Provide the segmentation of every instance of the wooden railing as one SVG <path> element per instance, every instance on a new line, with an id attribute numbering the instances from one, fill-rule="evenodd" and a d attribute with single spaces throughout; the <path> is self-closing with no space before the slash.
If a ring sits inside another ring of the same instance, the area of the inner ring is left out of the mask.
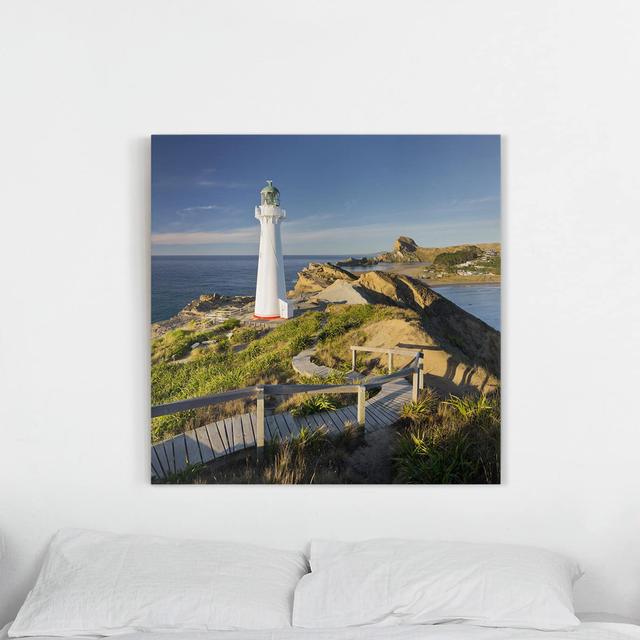
<path id="1" fill-rule="evenodd" d="M 423 352 L 419 350 L 407 348 L 390 348 L 359 346 L 351 346 L 352 358 L 352 371 L 356 370 L 356 360 L 357 352 L 382 353 L 386 353 L 388 357 L 388 375 L 379 377 L 369 380 L 367 384 L 371 386 L 375 386 L 374 382 L 378 384 L 382 384 L 401 377 L 412 375 L 413 386 L 412 399 L 415 402 L 418 398 L 418 390 L 424 388 L 424 369 L 425 365 Z M 406 367 L 399 371 L 393 372 L 393 355 L 414 355 L 413 359 Z"/>
<path id="2" fill-rule="evenodd" d="M 401 355 L 414 354 L 412 361 L 402 369 L 386 375 L 370 378 L 361 383 L 341 385 L 321 384 L 291 384 L 259 385 L 183 400 L 151 406 L 151 418 L 172 414 L 239 399 L 256 399 L 256 445 L 260 457 L 264 448 L 265 434 L 265 398 L 269 396 L 288 396 L 300 393 L 315 394 L 323 393 L 340 394 L 357 394 L 357 423 L 364 428 L 366 416 L 366 390 L 379 387 L 389 382 L 412 375 L 412 400 L 417 402 L 419 389 L 423 386 L 422 365 L 423 355 L 421 351 L 406 349 L 389 349 L 352 346 L 352 354 L 357 351 L 382 352 L 389 354 L 389 364 L 391 368 L 393 354 Z M 355 354 L 351 360 L 355 368 Z"/>
<path id="3" fill-rule="evenodd" d="M 352 371 L 355 371 L 356 367 L 356 358 L 357 352 L 382 353 L 387 354 L 388 358 L 388 372 L 392 374 L 393 368 L 393 355 L 414 355 L 421 352 L 415 349 L 401 348 L 388 348 L 378 347 L 356 346 L 352 346 L 350 347 L 352 354 Z"/>

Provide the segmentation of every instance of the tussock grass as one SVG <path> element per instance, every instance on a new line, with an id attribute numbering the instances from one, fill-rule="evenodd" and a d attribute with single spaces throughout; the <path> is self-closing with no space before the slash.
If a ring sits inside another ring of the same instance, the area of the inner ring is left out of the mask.
<path id="1" fill-rule="evenodd" d="M 336 403 L 326 394 L 314 394 L 305 398 L 296 405 L 292 407 L 290 411 L 293 416 L 304 416 L 323 411 L 336 409 Z"/>
<path id="2" fill-rule="evenodd" d="M 170 484 L 309 484 L 345 483 L 350 482 L 348 459 L 351 453 L 363 444 L 362 429 L 347 424 L 341 434 L 330 434 L 326 428 L 311 429 L 303 428 L 295 439 L 283 441 L 275 440 L 267 443 L 262 462 L 256 463 L 254 455 L 248 453 L 234 460 L 206 465 L 194 465 L 160 482 Z"/>
<path id="3" fill-rule="evenodd" d="M 433 389 L 427 387 L 422 393 L 417 402 L 411 402 L 407 403 L 402 407 L 401 414 L 401 418 L 406 419 L 413 423 L 420 423 L 424 421 L 430 416 L 437 412 L 440 399 Z"/>
<path id="4" fill-rule="evenodd" d="M 451 408 L 466 420 L 482 419 L 486 416 L 490 417 L 495 408 L 495 399 L 484 394 L 476 397 L 472 396 L 459 397 L 454 395 L 449 396 L 449 399 L 443 403 Z"/>
<path id="5" fill-rule="evenodd" d="M 400 426 L 393 457 L 395 481 L 403 483 L 452 484 L 492 484 L 500 482 L 500 398 L 498 392 L 489 395 L 467 396 L 461 398 L 451 395 L 447 400 L 438 403 L 435 409 L 429 400 L 425 399 L 406 407 L 403 413 L 404 419 Z"/>
<path id="6" fill-rule="evenodd" d="M 434 484 L 494 484 L 500 482 L 500 399 L 498 394 L 458 397 L 452 396 L 442 401 L 427 389 L 412 409 L 408 409 L 392 431 L 380 440 L 375 437 L 379 432 L 365 440 L 364 432 L 359 426 L 350 424 L 339 434 L 324 427 L 314 429 L 304 428 L 291 440 L 273 440 L 266 443 L 263 459 L 259 464 L 255 460 L 255 450 L 244 451 L 206 465 L 195 465 L 160 482 L 174 483 L 277 484 L 312 484 L 378 482 Z M 386 462 L 386 473 L 377 468 L 381 460 Z M 377 459 L 377 463 L 367 462 L 363 469 L 362 462 Z"/>
<path id="7" fill-rule="evenodd" d="M 323 400 L 320 404 L 313 400 L 314 395 L 300 393 L 289 396 L 280 396 L 277 403 L 273 408 L 274 413 L 279 413 L 289 411 L 294 415 L 308 415 L 312 413 L 325 410 L 322 405 L 327 407 L 330 403 L 334 409 L 355 403 L 355 395 L 349 394 L 322 394 Z M 347 384 L 346 373 L 337 371 L 324 378 L 313 376 L 304 376 L 297 374 L 292 381 L 294 384 L 321 384 L 338 385 Z M 299 409 L 303 404 L 305 408 L 299 410 L 307 413 L 297 413 Z"/>

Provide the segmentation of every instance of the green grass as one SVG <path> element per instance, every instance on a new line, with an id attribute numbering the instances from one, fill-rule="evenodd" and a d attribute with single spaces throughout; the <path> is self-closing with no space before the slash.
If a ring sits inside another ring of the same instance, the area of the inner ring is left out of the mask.
<path id="1" fill-rule="evenodd" d="M 327 314 L 327 319 L 319 335 L 320 342 L 327 342 L 344 335 L 353 329 L 358 328 L 371 322 L 380 320 L 387 316 L 386 307 L 375 305 L 354 305 L 343 307 L 336 307 L 334 312 Z"/>
<path id="2" fill-rule="evenodd" d="M 250 327 L 244 327 L 234 332 L 230 340 L 231 344 L 242 344 L 250 342 L 257 339 L 260 335 L 260 331 L 254 328 Z"/>
<path id="3" fill-rule="evenodd" d="M 291 408 L 290 413 L 296 417 L 305 416 L 323 411 L 336 409 L 336 403 L 326 394 L 310 395 L 297 405 Z"/>
<path id="4" fill-rule="evenodd" d="M 262 335 L 249 328 L 237 328 L 229 341 L 224 334 L 240 324 L 234 318 L 204 333 L 182 329 L 171 331 L 152 342 L 152 405 L 225 391 L 263 383 L 307 382 L 298 379 L 291 365 L 291 358 L 318 339 L 329 345 L 354 329 L 387 316 L 386 307 L 363 305 L 332 307 L 328 312 L 309 312 L 280 325 Z M 196 427 L 215 416 L 210 410 L 196 410 L 152 419 L 152 440 L 158 441 Z M 191 350 L 191 345 L 204 339 L 215 340 L 215 344 L 203 349 Z M 172 358 L 189 353 L 190 357 L 176 362 Z M 231 345 L 246 344 L 244 349 L 235 351 Z M 342 381 L 323 380 L 322 383 L 337 384 Z"/>
<path id="5" fill-rule="evenodd" d="M 448 400 L 444 401 L 444 405 L 450 407 L 465 420 L 482 420 L 486 415 L 489 419 L 495 410 L 495 399 L 484 394 L 477 396 L 469 396 L 459 397 L 454 395 L 450 395 Z"/>
<path id="6" fill-rule="evenodd" d="M 319 336 L 320 340 L 313 361 L 341 371 L 347 371 L 351 369 L 351 345 L 364 345 L 367 341 L 366 333 L 363 329 L 368 325 L 385 320 L 396 318 L 409 319 L 416 314 L 410 311 L 389 306 L 381 305 L 354 305 L 343 307 L 334 307 L 333 312 L 329 313 L 325 324 Z M 371 354 L 357 353 L 356 370 L 363 371 L 369 367 L 368 363 L 371 359 Z M 373 369 L 367 373 L 382 372 L 386 369 L 382 366 Z"/>
<path id="7" fill-rule="evenodd" d="M 367 325 L 391 318 L 410 318 L 411 311 L 376 305 L 331 306 L 326 312 L 309 312 L 265 332 L 241 326 L 232 319 L 207 331 L 187 327 L 171 331 L 154 341 L 152 348 L 152 403 L 157 404 L 264 383 L 288 382 L 342 384 L 345 380 L 344 371 L 350 368 L 350 344 L 364 344 Z M 500 394 L 457 397 L 451 396 L 441 401 L 432 390 L 424 390 L 418 402 L 405 405 L 386 459 L 392 461 L 386 481 L 398 483 L 498 483 L 500 479 Z M 330 435 L 323 429 L 312 431 L 303 429 L 298 437 L 289 442 L 268 442 L 262 463 L 249 462 L 250 454 L 225 464 L 191 466 L 167 481 L 177 483 L 322 483 L 363 481 L 362 472 L 349 467 L 349 455 L 363 445 L 363 433 L 356 427 L 349 427 L 342 434 Z M 152 440 L 157 441 L 221 417 L 214 411 L 228 411 L 230 415 L 253 409 L 253 403 L 235 402 L 226 407 L 221 405 L 157 418 L 152 421 Z M 304 348 L 316 342 L 324 364 L 339 370 L 328 380 L 301 379 L 291 368 L 291 358 Z M 279 409 L 305 415 L 355 401 L 351 395 L 300 395 L 282 400 Z M 209 343 L 205 348 L 192 350 L 191 345 L 206 339 Z M 225 337 L 233 329 L 232 337 Z"/>
<path id="8" fill-rule="evenodd" d="M 411 402 L 407 403 L 402 407 L 401 414 L 401 418 L 406 419 L 413 423 L 419 423 L 424 421 L 430 416 L 437 412 L 439 404 L 439 399 L 436 393 L 431 388 L 426 388 L 417 402 Z"/>
<path id="9" fill-rule="evenodd" d="M 452 484 L 492 484 L 500 482 L 500 401 L 498 392 L 488 395 L 458 397 L 450 396 L 448 400 L 439 403 L 436 409 L 422 412 L 416 411 L 416 407 L 406 409 L 404 423 L 400 426 L 393 459 L 395 481 L 401 483 Z"/>
<path id="10" fill-rule="evenodd" d="M 152 341 L 151 350 L 152 363 L 168 362 L 188 355 L 191 351 L 192 344 L 201 343 L 217 338 L 240 325 L 239 320 L 233 319 L 229 319 L 214 328 L 206 331 L 199 331 L 186 328 L 175 329 L 167 332 L 162 336 Z"/>

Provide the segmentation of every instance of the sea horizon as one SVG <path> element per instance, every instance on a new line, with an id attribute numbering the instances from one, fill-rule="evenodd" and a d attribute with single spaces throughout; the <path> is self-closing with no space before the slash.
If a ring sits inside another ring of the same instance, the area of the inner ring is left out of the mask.
<path id="1" fill-rule="evenodd" d="M 156 322 L 168 319 L 176 314 L 190 302 L 203 294 L 212 294 L 254 296 L 255 292 L 258 254 L 233 254 L 223 255 L 196 254 L 174 255 L 152 255 L 151 284 L 151 321 Z M 451 301 L 496 329 L 500 330 L 500 283 L 474 284 L 462 283 L 446 285 L 429 285 Z M 311 262 L 328 262 L 354 257 L 369 257 L 376 254 L 285 254 L 284 261 L 287 291 L 293 288 L 299 272 Z M 377 266 L 370 266 L 365 270 L 375 270 Z M 382 265 L 377 269 L 384 269 L 386 265 Z"/>

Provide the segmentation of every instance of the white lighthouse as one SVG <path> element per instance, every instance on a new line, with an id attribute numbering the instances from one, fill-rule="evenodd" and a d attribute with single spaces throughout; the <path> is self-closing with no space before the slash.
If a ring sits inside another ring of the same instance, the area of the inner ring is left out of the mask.
<path id="1" fill-rule="evenodd" d="M 261 191 L 261 203 L 255 210 L 255 217 L 260 221 L 261 229 L 257 278 L 255 308 L 254 314 L 256 318 L 273 320 L 274 319 L 291 317 L 292 309 L 286 298 L 286 290 L 282 246 L 280 228 L 280 222 L 286 218 L 286 212 L 280 208 L 280 196 L 279 191 L 270 179 Z"/>

